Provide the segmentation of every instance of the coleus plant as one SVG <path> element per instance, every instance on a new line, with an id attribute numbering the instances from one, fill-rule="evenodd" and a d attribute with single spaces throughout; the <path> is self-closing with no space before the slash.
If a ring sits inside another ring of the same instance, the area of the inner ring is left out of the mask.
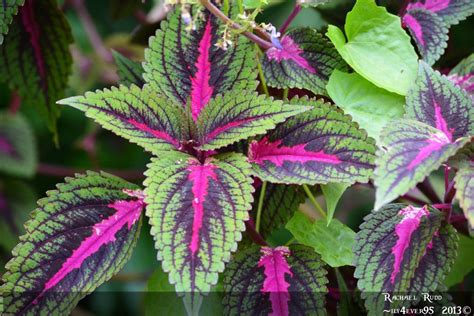
<path id="1" fill-rule="evenodd" d="M 380 292 L 411 293 L 443 291 L 443 282 L 456 257 L 458 234 L 452 224 L 454 197 L 458 199 L 469 224 L 474 227 L 472 137 L 474 133 L 474 112 L 472 94 L 472 62 L 467 58 L 446 77 L 430 66 L 443 52 L 418 48 L 425 62 L 419 60 L 401 21 L 414 33 L 416 43 L 433 44 L 434 36 L 419 37 L 414 19 L 434 16 L 433 21 L 454 24 L 468 15 L 469 2 L 453 0 L 440 9 L 429 2 L 410 2 L 399 18 L 371 0 L 359 0 L 348 15 L 344 31 L 330 25 L 326 37 L 311 28 L 295 28 L 279 36 L 275 29 L 258 26 L 248 30 L 233 21 L 244 18 L 239 5 L 206 2 L 178 5 L 149 42 L 142 65 L 114 52 L 121 85 L 60 100 L 59 104 L 74 107 L 106 129 L 138 145 L 153 156 L 145 171 L 144 189 L 109 174 L 90 172 L 67 179 L 37 204 L 7 267 L 0 290 L 3 311 L 8 314 L 68 314 L 81 299 L 118 272 L 133 252 L 144 216 L 149 221 L 159 261 L 178 295 L 182 296 L 188 314 L 198 314 L 204 297 L 221 281 L 225 294 L 223 301 L 224 314 L 326 314 L 325 299 L 329 287 L 326 266 L 333 268 L 353 264 L 367 312 L 375 316 L 388 309 L 407 307 L 421 302 L 385 301 Z M 367 183 L 372 178 L 376 191 L 375 210 L 365 218 L 358 234 L 333 217 L 335 206 L 345 190 L 355 183 Z M 445 195 L 442 201 L 430 190 L 425 179 L 444 164 L 446 177 Z M 310 219 L 297 210 L 307 197 L 326 219 Z M 267 241 L 272 232 L 284 226 L 295 236 L 284 245 Z M 288 98 L 290 88 L 331 99 L 334 103 L 306 96 Z M 408 195 L 416 186 L 433 201 L 422 203 Z M 326 199 L 327 211 L 322 210 L 313 195 L 319 188 Z M 269 96 L 267 85 L 284 90 L 281 101 Z M 388 113 L 371 111 L 378 100 L 384 101 Z M 362 97 L 349 90 L 364 90 L 362 106 L 347 96 Z M 397 198 L 416 201 L 412 204 L 390 203 Z M 238 30 L 228 44 L 228 27 Z M 4 154 L 15 148 L 9 143 L 0 147 Z M 20 13 L 39 2 L 27 1 Z M 265 95 L 257 94 L 259 80 Z M 383 65 L 382 71 L 373 67 L 372 63 Z M 451 181 L 450 167 L 457 171 Z M 347 73 L 349 66 L 357 73 Z"/>

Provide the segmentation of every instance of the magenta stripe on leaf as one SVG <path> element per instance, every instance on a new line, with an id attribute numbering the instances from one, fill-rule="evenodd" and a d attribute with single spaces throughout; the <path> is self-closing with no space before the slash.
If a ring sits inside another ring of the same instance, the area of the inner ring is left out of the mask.
<path id="1" fill-rule="evenodd" d="M 451 0 L 425 0 L 424 4 L 420 1 L 421 2 L 410 3 L 407 8 L 408 9 L 421 8 L 426 9 L 432 12 L 437 12 L 445 9 L 449 7 Z"/>
<path id="2" fill-rule="evenodd" d="M 213 88 L 209 83 L 211 76 L 211 64 L 209 58 L 211 48 L 212 32 L 211 19 L 208 19 L 203 36 L 199 44 L 199 55 L 195 65 L 197 69 L 194 77 L 191 77 L 191 108 L 193 119 L 196 121 L 202 109 L 206 106 L 213 94 Z"/>
<path id="3" fill-rule="evenodd" d="M 278 247 L 274 249 L 267 247 L 263 247 L 261 250 L 262 256 L 258 263 L 258 267 L 263 267 L 264 271 L 265 277 L 261 291 L 265 293 L 270 293 L 270 300 L 272 308 L 272 313 L 269 315 L 276 316 L 284 316 L 289 315 L 288 303 L 290 299 L 290 295 L 288 291 L 290 284 L 285 279 L 285 275 L 294 276 L 286 259 L 290 254 L 290 250 L 286 247 Z"/>
<path id="4" fill-rule="evenodd" d="M 426 141 L 427 145 L 423 147 L 421 147 L 418 153 L 414 159 L 410 163 L 407 167 L 408 170 L 411 170 L 422 163 L 425 160 L 430 157 L 432 153 L 440 150 L 446 145 L 450 143 L 450 141 L 445 134 L 441 133 L 435 133 L 437 134 L 432 134 L 430 138 Z"/>
<path id="5" fill-rule="evenodd" d="M 271 162 L 277 166 L 282 166 L 285 161 L 292 162 L 298 162 L 303 164 L 310 161 L 320 162 L 337 165 L 342 161 L 335 155 L 326 153 L 322 150 L 317 152 L 309 151 L 305 149 L 306 144 L 301 144 L 289 147 L 281 145 L 282 140 L 278 140 L 274 142 L 270 142 L 267 137 L 265 137 L 259 141 L 254 141 L 250 144 L 249 153 L 250 161 L 262 165 L 266 161 Z"/>
<path id="6" fill-rule="evenodd" d="M 420 45 L 425 46 L 425 42 L 423 36 L 423 31 L 422 27 L 416 18 L 415 18 L 411 15 L 407 13 L 407 14 L 404 15 L 403 19 L 403 23 L 410 28 L 413 32 Z"/>
<path id="7" fill-rule="evenodd" d="M 88 258 L 98 251 L 104 245 L 114 242 L 116 234 L 126 225 L 129 231 L 139 219 L 144 206 L 143 196 L 134 191 L 124 190 L 125 193 L 135 197 L 141 197 L 137 200 L 118 200 L 108 205 L 108 207 L 115 209 L 116 213 L 96 224 L 92 228 L 92 235 L 85 239 L 78 248 L 74 250 L 71 256 L 64 262 L 59 270 L 47 281 L 43 290 L 33 302 L 34 305 L 44 293 L 58 284 L 62 280 L 72 271 L 81 267 L 82 263 Z"/>
<path id="8" fill-rule="evenodd" d="M 160 139 L 164 140 L 172 144 L 176 147 L 179 147 L 179 142 L 166 132 L 155 130 L 146 125 L 146 124 L 138 122 L 132 119 L 128 119 L 128 123 L 132 124 L 135 127 L 140 130 L 151 134 L 157 138 Z"/>
<path id="9" fill-rule="evenodd" d="M 395 258 L 393 266 L 393 270 L 390 277 L 391 282 L 394 283 L 396 277 L 400 270 L 400 266 L 402 262 L 404 254 L 406 250 L 410 245 L 411 237 L 413 233 L 418 227 L 423 216 L 428 216 L 429 212 L 426 206 L 421 208 L 417 208 L 410 205 L 405 208 L 400 210 L 398 214 L 403 216 L 402 220 L 395 227 L 395 231 L 397 236 L 397 240 L 395 244 L 392 249 L 392 253 Z"/>
<path id="10" fill-rule="evenodd" d="M 194 256 L 199 248 L 200 232 L 202 226 L 204 213 L 204 202 L 208 194 L 209 182 L 210 178 L 217 181 L 217 176 L 214 170 L 217 167 L 208 162 L 202 166 L 197 160 L 191 160 L 192 165 L 188 167 L 189 172 L 188 178 L 192 183 L 193 202 L 192 203 L 194 211 L 191 242 L 189 248 Z"/>
<path id="11" fill-rule="evenodd" d="M 213 130 L 208 134 L 205 137 L 207 141 L 209 141 L 213 139 L 222 133 L 223 133 L 231 129 L 253 121 L 258 118 L 254 117 L 250 117 L 250 118 L 234 121 L 227 123 L 226 125 L 220 126 Z"/>
<path id="12" fill-rule="evenodd" d="M 281 43 L 281 48 L 273 47 L 267 50 L 266 54 L 269 60 L 275 60 L 280 63 L 283 60 L 290 60 L 294 62 L 299 66 L 306 70 L 312 74 L 316 74 L 316 71 L 302 55 L 303 51 L 299 46 L 299 45 L 295 43 L 291 37 L 287 36 L 283 36 Z"/>
<path id="13" fill-rule="evenodd" d="M 45 89 L 46 79 L 46 72 L 45 63 L 41 47 L 40 40 L 40 29 L 38 26 L 34 16 L 33 5 L 34 0 L 31 0 L 26 2 L 24 6 L 20 10 L 20 14 L 25 31 L 29 34 L 30 38 L 31 45 L 34 53 L 37 69 L 40 76 L 43 87 Z"/>

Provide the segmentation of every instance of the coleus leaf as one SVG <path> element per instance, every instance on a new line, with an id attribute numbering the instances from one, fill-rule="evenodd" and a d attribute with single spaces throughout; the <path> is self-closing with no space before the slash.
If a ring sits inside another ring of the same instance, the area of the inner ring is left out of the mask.
<path id="1" fill-rule="evenodd" d="M 456 24 L 460 21 L 464 19 L 474 13 L 474 3 L 470 0 L 412 0 L 410 4 L 407 6 L 407 10 L 416 9 L 424 9 L 436 14 L 441 17 L 444 22 L 448 25 Z"/>
<path id="2" fill-rule="evenodd" d="M 299 0 L 298 2 L 301 6 L 306 7 L 316 7 L 320 5 L 322 5 L 332 0 Z"/>
<path id="3" fill-rule="evenodd" d="M 4 43 L 3 42 L 4 35 L 8 33 L 9 26 L 12 21 L 13 17 L 18 13 L 18 8 L 24 4 L 25 0 L 6 0 L 8 1 L 4 1 L 2 6 L 0 6 L 0 44 Z"/>
<path id="4" fill-rule="evenodd" d="M 124 85 L 129 86 L 133 84 L 141 88 L 144 84 L 144 80 L 142 76 L 144 71 L 141 63 L 132 60 L 124 56 L 117 51 L 113 51 L 113 56 L 118 69 L 119 83 Z"/>
<path id="5" fill-rule="evenodd" d="M 278 126 L 259 141 L 253 141 L 250 145 L 248 156 L 255 174 L 262 179 L 274 183 L 313 184 L 319 183 L 338 182 L 348 184 L 367 181 L 372 172 L 375 148 L 373 140 L 367 137 L 365 131 L 358 129 L 357 124 L 353 123 L 349 116 L 345 115 L 336 107 L 321 101 L 293 98 L 289 104 L 295 104 L 312 105 L 314 109 L 293 117 Z"/>
<path id="6" fill-rule="evenodd" d="M 376 167 L 374 173 L 374 183 L 376 187 L 376 196 L 375 209 L 378 209 L 385 204 L 406 193 L 418 183 L 422 181 L 433 171 L 437 169 L 452 156 L 470 140 L 468 137 L 460 138 L 454 141 L 450 141 L 448 137 L 441 131 L 428 125 L 412 120 L 404 119 L 393 122 L 386 127 L 382 135 L 383 145 L 381 149 L 377 151 Z"/>
<path id="7" fill-rule="evenodd" d="M 404 115 L 405 99 L 403 96 L 388 91 L 378 87 L 358 74 L 356 73 L 346 73 L 335 70 L 332 74 L 326 87 L 329 95 L 336 105 L 344 110 L 344 113 L 351 115 L 352 119 L 359 124 L 360 127 L 367 131 L 368 135 L 376 140 L 380 144 L 380 133 L 387 123 L 396 118 L 400 118 Z"/>
<path id="8" fill-rule="evenodd" d="M 353 230 L 334 218 L 328 226 L 326 219 L 319 219 L 313 222 L 301 212 L 297 212 L 287 224 L 286 227 L 293 235 L 299 243 L 312 247 L 317 253 L 321 255 L 323 261 L 332 267 L 338 267 L 352 264 L 354 258 L 354 254 L 352 249 L 355 241 L 355 234 Z"/>
<path id="9" fill-rule="evenodd" d="M 381 135 L 383 147 L 377 154 L 376 168 L 374 174 L 374 182 L 377 189 L 375 209 L 407 192 L 431 173 L 438 168 L 468 142 L 474 130 L 474 110 L 471 99 L 466 92 L 456 86 L 445 77 L 434 71 L 425 62 L 420 62 L 419 73 L 415 86 L 407 96 L 406 117 L 420 121 L 406 120 L 399 120 L 388 125 Z"/>
<path id="10" fill-rule="evenodd" d="M 63 14 L 59 9 L 55 0 L 28 0 L 19 10 L 18 14 L 14 19 L 9 32 L 5 37 L 4 42 L 0 47 L 0 80 L 8 83 L 12 90 L 17 90 L 22 98 L 23 102 L 29 105 L 37 107 L 41 115 L 47 119 L 48 126 L 51 131 L 56 132 L 56 121 L 59 114 L 59 107 L 54 103 L 63 97 L 71 71 L 72 59 L 69 49 L 69 44 L 73 42 L 69 25 Z"/>
<path id="11" fill-rule="evenodd" d="M 104 127 L 155 154 L 168 150 L 174 150 L 180 146 L 180 141 L 189 139 L 188 132 L 184 125 L 187 119 L 182 108 L 156 93 L 150 86 L 146 85 L 141 89 L 133 85 L 128 88 L 123 86 L 86 93 L 85 96 L 76 96 L 58 101 L 58 103 L 71 106 L 85 112 L 86 116 L 91 118 Z"/>
<path id="12" fill-rule="evenodd" d="M 342 57 L 356 72 L 379 87 L 401 95 L 406 95 L 415 80 L 418 57 L 411 43 L 408 34 L 402 29 L 400 18 L 387 12 L 385 7 L 377 6 L 374 0 L 357 0 L 356 5 L 347 15 L 345 26 L 346 38 L 341 30 L 335 26 L 330 25 L 326 34 L 331 40 Z"/>
<path id="13" fill-rule="evenodd" d="M 293 185 L 285 185 L 268 183 L 264 195 L 263 205 L 261 213 L 260 233 L 265 237 L 268 237 L 273 231 L 278 229 L 285 225 L 288 221 L 298 209 L 300 204 L 305 203 L 306 196 L 299 186 Z M 255 212 L 257 210 L 258 200 L 255 200 L 253 208 Z M 261 188 L 255 192 L 255 196 L 260 196 Z"/>
<path id="14" fill-rule="evenodd" d="M 444 215 L 435 209 L 426 206 L 419 208 L 404 204 L 389 204 L 379 211 L 373 212 L 366 217 L 356 238 L 356 244 L 354 250 L 356 252 L 355 261 L 356 268 L 354 276 L 358 279 L 358 288 L 362 290 L 365 303 L 370 315 L 380 315 L 385 310 L 415 304 L 417 301 L 407 301 L 393 300 L 393 303 L 384 299 L 383 293 L 404 295 L 433 292 L 441 285 L 455 258 L 457 247 L 457 237 L 455 231 L 450 225 L 442 223 Z"/>
<path id="15" fill-rule="evenodd" d="M 464 59 L 454 68 L 450 72 L 448 78 L 450 80 L 467 91 L 472 97 L 474 94 L 474 54 L 471 55 Z"/>
<path id="16" fill-rule="evenodd" d="M 449 28 L 440 17 L 430 11 L 423 9 L 413 9 L 407 11 L 402 20 L 405 26 L 409 29 L 410 33 L 414 39 L 420 53 L 424 61 L 430 65 L 435 63 L 443 53 L 447 45 Z"/>
<path id="17" fill-rule="evenodd" d="M 223 95 L 219 95 L 209 101 L 208 105 L 204 108 L 200 114 L 197 122 L 198 130 L 199 149 L 204 150 L 210 150 L 220 148 L 249 137 L 265 133 L 266 131 L 274 128 L 276 123 L 280 123 L 289 117 L 310 109 L 309 107 L 283 104 L 281 101 L 275 101 L 262 95 L 252 92 L 239 92 L 230 92 Z"/>
<path id="18" fill-rule="evenodd" d="M 239 253 L 229 265 L 225 272 L 224 283 L 225 296 L 223 301 L 226 315 L 246 315 L 250 314 L 261 315 L 293 315 L 297 314 L 326 315 L 324 304 L 327 289 L 326 285 L 328 281 L 320 258 L 308 247 L 300 245 L 293 245 L 289 247 L 263 248 L 253 247 Z"/>
<path id="19" fill-rule="evenodd" d="M 0 171 L 8 173 L 12 175 L 29 177 L 33 175 L 36 169 L 37 159 L 36 145 L 33 133 L 27 121 L 19 114 L 14 115 L 6 113 L 0 113 Z"/>
<path id="20" fill-rule="evenodd" d="M 220 21 L 206 10 L 200 12 L 202 6 L 196 5 L 191 8 L 192 17 L 199 14 L 200 18 L 189 22 L 189 14 L 185 14 L 180 8 L 176 8 L 166 21 L 162 22 L 161 28 L 150 40 L 149 48 L 145 50 L 145 62 L 143 66 L 145 70 L 144 79 L 157 93 L 165 95 L 176 103 L 186 106 L 189 98 L 191 105 L 192 118 L 196 121 L 201 111 L 207 104 L 211 98 L 226 91 L 248 90 L 252 91 L 256 89 L 255 54 L 253 45 L 241 35 L 227 50 L 215 46 L 221 37 L 219 30 L 222 26 Z"/>
<path id="21" fill-rule="evenodd" d="M 450 141 L 454 141 L 459 138 L 471 135 L 474 135 L 474 109 L 472 100 L 466 92 L 458 87 L 446 77 L 435 71 L 425 63 L 421 61 L 419 68 L 418 76 L 414 87 L 407 96 L 407 105 L 406 109 L 407 117 L 415 119 L 434 127 L 443 132 Z"/>
<path id="22" fill-rule="evenodd" d="M 327 220 L 328 227 L 332 220 L 338 203 L 340 199 L 346 190 L 349 186 L 345 184 L 335 183 L 329 183 L 327 184 L 322 184 L 320 187 L 325 199 L 326 204 Z"/>
<path id="23" fill-rule="evenodd" d="M 458 199 L 466 217 L 471 227 L 474 228 L 474 163 L 472 160 L 469 166 L 466 166 L 460 169 L 456 174 L 455 179 L 454 177 L 456 192 L 456 198 Z"/>
<path id="24" fill-rule="evenodd" d="M 3 311 L 7 314 L 67 314 L 72 310 L 79 300 L 91 292 L 121 269 L 131 254 L 140 230 L 140 217 L 144 204 L 141 192 L 132 190 L 135 186 L 120 179 L 104 173 L 100 174 L 90 172 L 85 175 L 78 175 L 73 178 L 66 178 L 66 182 L 57 186 L 57 190 L 49 191 L 48 196 L 38 202 L 39 207 L 32 213 L 32 219 L 26 223 L 26 234 L 20 238 L 21 242 L 13 250 L 14 257 L 6 266 L 7 271 L 3 276 L 4 283 L 0 290 L 3 301 Z"/>
<path id="25" fill-rule="evenodd" d="M 333 70 L 338 69 L 344 70 L 348 67 L 330 42 L 314 29 L 308 28 L 300 28 L 298 29 L 292 29 L 279 40 L 274 38 L 275 46 L 267 50 L 263 56 L 261 61 L 264 75 L 268 86 L 279 88 L 303 88 L 320 95 L 326 95 L 325 86 Z"/>
<path id="26" fill-rule="evenodd" d="M 231 252 L 236 250 L 238 242 L 241 238 L 241 232 L 245 230 L 244 222 L 249 218 L 248 211 L 251 207 L 253 190 L 250 167 L 244 156 L 235 153 L 223 154 L 207 158 L 202 162 L 191 156 L 178 152 L 169 152 L 161 154 L 159 159 L 153 159 L 146 173 L 145 190 L 148 216 L 152 227 L 151 232 L 155 240 L 155 245 L 158 250 L 158 259 L 162 261 L 163 270 L 169 273 L 169 281 L 175 285 L 177 293 L 190 292 L 194 295 L 207 294 L 218 279 L 218 273 L 224 271 L 224 263 L 229 261 Z M 190 303 L 193 309 L 196 302 L 193 296 Z"/>
<path id="27" fill-rule="evenodd" d="M 471 250 L 474 249 L 474 238 L 464 235 L 460 233 L 457 233 L 459 240 L 459 245 L 456 258 L 454 263 L 444 282 L 447 287 L 452 287 L 452 286 L 462 282 L 469 273 L 474 270 L 474 252 Z"/>

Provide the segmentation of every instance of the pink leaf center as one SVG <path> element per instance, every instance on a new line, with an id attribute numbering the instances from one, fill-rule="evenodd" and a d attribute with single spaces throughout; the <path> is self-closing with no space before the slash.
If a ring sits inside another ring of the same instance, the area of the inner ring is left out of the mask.
<path id="1" fill-rule="evenodd" d="M 199 164 L 199 162 L 192 160 L 193 165 L 188 167 L 189 172 L 188 178 L 192 183 L 192 187 L 193 199 L 192 204 L 194 212 L 191 242 L 189 247 L 193 256 L 199 248 L 199 238 L 203 220 L 204 212 L 204 202 L 208 194 L 209 182 L 210 178 L 216 181 L 217 177 L 214 171 L 217 167 L 208 162 L 203 165 Z"/>
<path id="2" fill-rule="evenodd" d="M 396 277 L 400 270 L 401 265 L 403 260 L 404 254 L 406 250 L 410 244 L 412 234 L 419 226 L 422 216 L 428 216 L 429 212 L 426 206 L 421 208 L 417 208 L 412 206 L 407 206 L 407 207 L 399 211 L 399 215 L 403 216 L 402 220 L 395 226 L 395 232 L 397 236 L 397 240 L 395 244 L 392 249 L 392 253 L 395 258 L 391 275 L 390 279 L 392 284 L 394 283 Z"/>
<path id="3" fill-rule="evenodd" d="M 163 140 L 177 147 L 179 146 L 179 142 L 172 137 L 172 136 L 165 132 L 161 131 L 155 130 L 146 125 L 146 124 L 138 122 L 132 119 L 128 119 L 127 123 L 129 123 L 141 131 L 148 133 L 159 139 Z"/>
<path id="4" fill-rule="evenodd" d="M 320 162 L 330 164 L 338 164 L 342 162 L 336 155 L 328 154 L 322 150 L 317 152 L 309 151 L 305 149 L 306 144 L 301 144 L 290 147 L 284 146 L 280 146 L 282 142 L 280 139 L 274 142 L 269 142 L 268 138 L 265 137 L 259 141 L 255 141 L 250 144 L 249 153 L 249 157 L 250 161 L 259 164 L 263 164 L 264 161 L 269 161 L 278 166 L 282 166 L 285 161 L 300 163 L 313 162 Z"/>
<path id="5" fill-rule="evenodd" d="M 290 299 L 288 291 L 290 284 L 285 279 L 285 275 L 288 274 L 291 278 L 293 274 L 285 258 L 290 255 L 290 250 L 286 247 L 278 247 L 274 249 L 267 247 L 261 248 L 262 256 L 259 261 L 258 267 L 264 267 L 265 279 L 261 291 L 265 293 L 270 293 L 270 299 L 272 307 L 272 313 L 269 315 L 276 316 L 283 316 L 289 315 L 288 303 Z"/>
<path id="6" fill-rule="evenodd" d="M 196 121 L 201 111 L 207 104 L 212 97 L 213 89 L 210 85 L 211 65 L 209 58 L 211 48 L 212 32 L 211 20 L 209 18 L 205 28 L 204 33 L 199 44 L 199 55 L 195 65 L 197 69 L 195 76 L 191 78 L 192 87 L 191 88 L 191 110 L 194 121 Z"/>
<path id="7" fill-rule="evenodd" d="M 446 145 L 450 143 L 450 141 L 445 133 L 439 132 L 440 133 L 432 134 L 430 138 L 426 141 L 427 145 L 423 147 L 421 147 L 418 153 L 414 159 L 410 163 L 407 167 L 408 170 L 412 170 L 419 165 L 425 160 L 434 152 L 438 151 Z"/>
<path id="8" fill-rule="evenodd" d="M 274 60 L 280 63 L 283 60 L 290 60 L 296 63 L 297 65 L 311 73 L 315 75 L 316 71 L 308 62 L 302 55 L 303 51 L 289 36 L 283 36 L 281 43 L 281 48 L 273 47 L 267 50 L 266 54 L 269 60 Z"/>
<path id="9" fill-rule="evenodd" d="M 409 14 L 405 14 L 403 18 L 403 23 L 407 26 L 413 31 L 414 35 L 420 44 L 420 45 L 425 46 L 425 42 L 423 36 L 423 31 L 422 27 L 416 18 Z"/>
<path id="10" fill-rule="evenodd" d="M 443 10 L 449 7 L 451 0 L 425 0 L 424 4 L 420 1 L 414 3 L 410 3 L 407 7 L 407 10 L 418 8 L 426 9 L 430 11 L 435 13 L 439 11 Z"/>

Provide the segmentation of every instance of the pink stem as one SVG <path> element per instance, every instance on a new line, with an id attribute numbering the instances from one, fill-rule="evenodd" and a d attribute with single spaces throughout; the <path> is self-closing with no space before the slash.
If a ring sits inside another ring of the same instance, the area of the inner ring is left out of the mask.
<path id="1" fill-rule="evenodd" d="M 451 209 L 451 204 L 447 203 L 440 203 L 438 204 L 432 204 L 432 207 L 439 209 Z"/>
<path id="2" fill-rule="evenodd" d="M 261 246 L 268 246 L 268 244 L 263 238 L 260 233 L 255 230 L 255 227 L 252 219 L 249 219 L 249 220 L 245 222 L 246 227 L 246 231 L 249 235 L 250 238 L 257 244 Z"/>
<path id="3" fill-rule="evenodd" d="M 448 185 L 448 187 L 445 193 L 444 200 L 445 203 L 451 203 L 454 198 L 456 191 L 454 187 L 454 181 L 451 181 Z"/>
<path id="4" fill-rule="evenodd" d="M 285 32 L 290 25 L 294 19 L 300 12 L 302 8 L 299 4 L 296 4 L 293 10 L 288 17 L 282 26 L 281 25 L 280 32 L 281 34 L 285 33 Z"/>

